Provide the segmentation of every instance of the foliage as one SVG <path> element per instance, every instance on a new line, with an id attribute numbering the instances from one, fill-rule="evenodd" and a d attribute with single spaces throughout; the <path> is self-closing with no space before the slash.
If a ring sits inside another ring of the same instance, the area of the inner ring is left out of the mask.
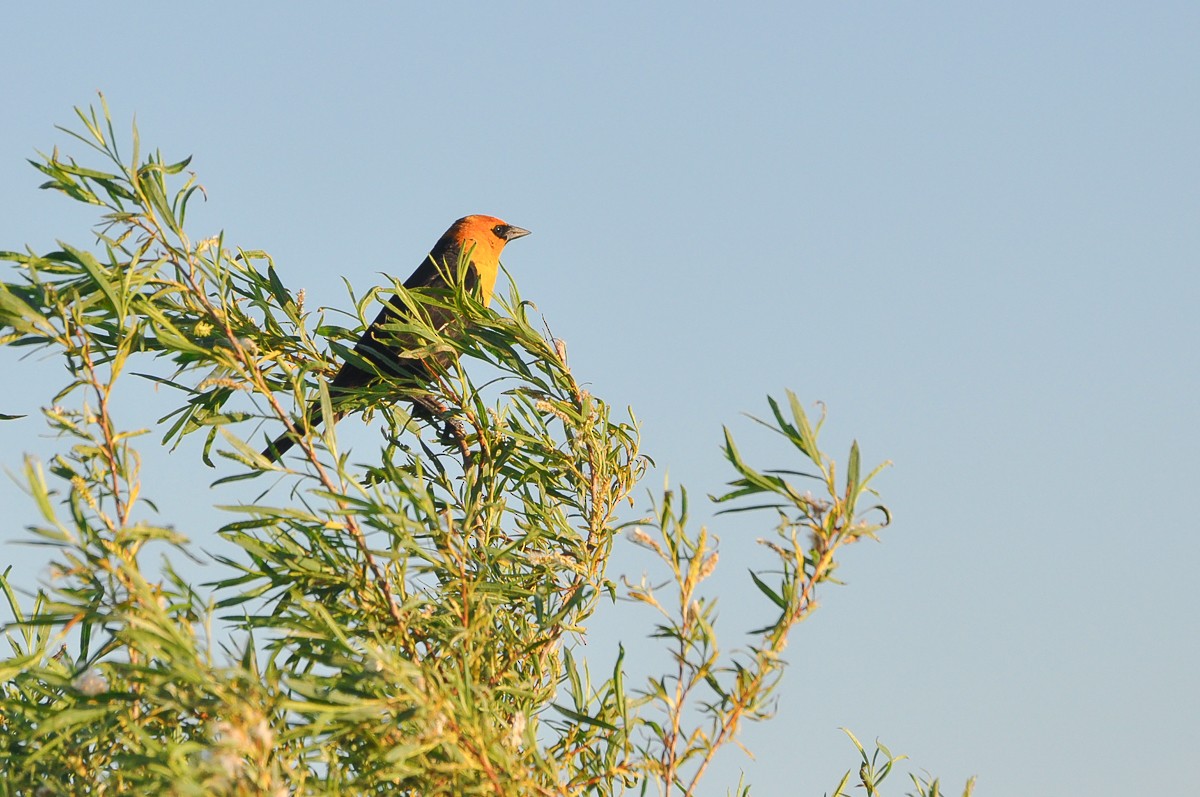
<path id="1" fill-rule="evenodd" d="M 666 492 L 643 519 L 620 517 L 645 467 L 635 425 L 582 388 L 567 365 L 564 345 L 538 329 L 514 285 L 495 313 L 463 289 L 419 292 L 387 286 L 415 311 L 409 326 L 433 350 L 454 355 L 431 388 L 464 431 L 471 458 L 441 443 L 438 424 L 422 423 L 388 400 L 388 385 L 362 391 L 358 405 L 382 417 L 383 445 L 366 463 L 339 449 L 326 379 L 349 350 L 380 290 L 356 299 L 358 328 L 342 329 L 307 311 L 263 251 L 229 248 L 222 236 L 193 241 L 184 230 L 189 205 L 202 190 L 183 162 L 142 154 L 135 128 L 131 156 L 121 157 L 107 108 L 78 113 L 82 132 L 67 131 L 104 160 L 99 169 L 53 153 L 33 164 L 49 178 L 44 185 L 103 211 L 94 247 L 3 253 L 18 275 L 0 286 L 0 344 L 52 352 L 64 366 L 65 382 L 44 408 L 45 421 L 63 443 L 49 463 L 25 460 L 24 479 L 43 520 L 30 531 L 51 553 L 51 578 L 26 608 L 6 578 L 1 580 L 14 620 L 5 630 L 11 653 L 0 664 L 0 765 L 13 794 L 612 794 L 621 792 L 695 794 L 716 752 L 734 741 L 742 722 L 770 717 L 788 635 L 815 607 L 816 587 L 832 578 L 840 549 L 886 525 L 886 510 L 861 507 L 877 469 L 864 474 L 854 445 L 843 476 L 818 448 L 818 429 L 792 394 L 764 421 L 807 461 L 809 472 L 760 471 L 745 463 L 728 431 L 724 451 L 737 476 L 719 503 L 773 517 L 772 568 L 749 575 L 771 613 L 743 650 L 727 653 L 718 643 L 713 602 L 701 588 L 718 563 L 712 535 L 688 524 L 687 493 Z M 230 520 L 215 530 L 239 555 L 204 554 L 170 524 L 171 496 L 159 507 L 142 493 L 142 446 L 152 428 L 177 457 L 194 453 L 216 471 Z M 577 647 L 604 596 L 631 598 L 660 612 L 657 635 L 671 650 L 675 667 L 638 688 L 625 684 L 624 650 L 610 674 L 595 681 Z M 179 392 L 181 405 L 148 428 L 125 428 L 115 388 L 140 379 Z M 654 554 L 666 583 L 615 584 L 605 572 L 614 541 L 622 531 Z M 300 437 L 295 456 L 269 463 L 246 434 L 269 437 L 284 426 Z M 469 337 L 434 329 L 421 312 L 441 303 L 470 321 Z M 223 574 L 211 584 L 194 584 L 186 566 L 204 560 Z M 327 423 L 315 431 L 297 421 L 315 401 Z M 799 490 L 797 478 L 808 478 L 821 497 Z M 477 385 L 461 364 L 490 376 Z"/>

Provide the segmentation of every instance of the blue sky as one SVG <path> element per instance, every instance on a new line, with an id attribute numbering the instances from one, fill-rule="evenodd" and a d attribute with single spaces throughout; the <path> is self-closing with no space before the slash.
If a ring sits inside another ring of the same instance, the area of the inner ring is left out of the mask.
<path id="1" fill-rule="evenodd" d="M 44 191 L 24 159 L 67 140 L 53 129 L 103 90 L 121 130 L 136 112 L 143 140 L 174 158 L 191 154 L 209 199 L 191 218 L 195 238 L 224 229 L 230 243 L 270 251 L 288 281 L 319 304 L 346 307 L 343 276 L 361 292 L 389 273 L 404 277 L 453 218 L 478 211 L 535 231 L 506 252 L 506 264 L 569 347 L 574 370 L 614 405 L 632 405 L 660 472 L 699 496 L 719 490 L 728 475 L 718 454 L 721 424 L 731 424 L 750 457 L 765 465 L 796 465 L 738 413 L 765 411 L 764 397 L 788 389 L 830 408 L 826 444 L 840 459 L 856 437 L 867 460 L 896 462 L 877 485 L 897 518 L 880 543 L 853 549 L 821 611 L 793 638 L 777 721 L 746 732 L 756 760 L 726 757 L 706 793 L 722 794 L 744 766 L 757 794 L 823 794 L 855 760 L 838 726 L 884 742 L 955 787 L 977 772 L 980 794 L 1179 793 L 1200 735 L 1195 520 L 1200 260 L 1200 6 L 1190 3 L 778 3 L 733 10 L 728 4 L 534 4 L 489 8 L 213 2 L 202 6 L 7 4 L 0 12 L 6 43 L 0 152 L 0 249 L 89 241 L 90 213 Z M 33 421 L 0 424 L 0 466 L 17 470 L 22 451 L 51 452 L 36 420 L 53 364 L 0 356 L 24 389 L 8 393 L 0 412 L 34 414 Z M 712 581 L 731 631 L 750 623 L 757 526 L 718 518 L 723 568 Z M 155 459 L 152 487 L 163 502 L 175 483 L 212 476 L 180 454 Z M 34 515 L 16 487 L 0 485 L 11 540 Z M 36 573 L 38 551 L 3 544 L 0 559 Z M 615 566 L 635 575 L 646 562 L 637 549 L 620 551 Z M 600 625 L 593 645 L 599 658 L 624 627 Z M 341 434 L 369 445 L 369 432 L 347 428 Z"/>

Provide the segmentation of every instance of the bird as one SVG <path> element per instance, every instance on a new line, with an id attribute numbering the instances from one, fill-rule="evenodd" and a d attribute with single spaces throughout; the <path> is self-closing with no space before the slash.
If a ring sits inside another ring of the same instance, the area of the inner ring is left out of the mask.
<path id="1" fill-rule="evenodd" d="M 451 289 L 460 278 L 468 291 L 475 291 L 485 306 L 490 303 L 498 275 L 500 254 L 508 243 L 531 232 L 489 215 L 469 215 L 455 221 L 439 239 L 424 260 L 403 284 L 406 289 Z M 353 352 L 359 362 L 364 361 L 377 369 L 373 372 L 350 361 L 343 362 L 330 384 L 330 395 L 334 403 L 334 420 L 340 420 L 348 410 L 337 407 L 339 397 L 348 391 L 378 383 L 381 372 L 412 382 L 414 414 L 431 420 L 440 407 L 437 402 L 421 394 L 421 389 L 434 379 L 434 372 L 426 360 L 400 353 L 425 345 L 416 335 L 386 329 L 409 316 L 410 310 L 399 296 L 394 295 L 355 344 Z M 271 462 L 277 461 L 296 443 L 296 437 L 286 432 L 268 445 L 261 454 Z M 431 305 L 427 310 L 428 321 L 435 329 L 444 330 L 454 319 L 453 309 Z M 321 424 L 322 413 L 318 402 L 314 401 L 307 413 L 307 424 L 310 428 Z M 466 265 L 466 274 L 458 274 L 460 262 Z"/>

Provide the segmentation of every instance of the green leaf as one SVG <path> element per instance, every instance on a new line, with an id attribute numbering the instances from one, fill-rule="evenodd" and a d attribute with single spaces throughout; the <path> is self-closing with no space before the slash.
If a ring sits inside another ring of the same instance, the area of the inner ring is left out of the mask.
<path id="1" fill-rule="evenodd" d="M 292 298 L 280 279 L 274 266 L 270 265 L 267 270 L 268 283 L 272 294 L 279 306 L 284 308 L 293 303 Z M 251 253 L 243 252 L 243 258 L 251 256 Z"/>
<path id="2" fill-rule="evenodd" d="M 81 167 L 77 165 L 64 163 L 60 161 L 55 161 L 55 166 L 62 172 L 73 175 L 87 178 L 95 180 L 115 180 L 120 179 L 118 175 L 94 170 Z"/>
<path id="3" fill-rule="evenodd" d="M 193 156 L 189 155 L 184 159 L 174 164 L 161 166 L 163 173 L 170 175 L 181 173 L 190 163 Z"/>
<path id="4" fill-rule="evenodd" d="M 123 299 L 117 295 L 112 285 L 108 274 L 105 269 L 91 253 L 74 248 L 68 244 L 62 243 L 64 250 L 80 265 L 87 271 L 93 282 L 105 296 L 118 319 L 124 319 L 126 307 Z"/>
<path id="5" fill-rule="evenodd" d="M 761 592 L 766 596 L 780 609 L 785 610 L 788 608 L 787 601 L 756 575 L 753 570 L 749 570 L 750 577 Z"/>
<path id="6" fill-rule="evenodd" d="M 853 441 L 849 455 L 847 467 L 846 486 L 846 498 L 848 505 L 848 513 L 853 513 L 853 505 L 857 497 L 859 491 L 860 463 L 860 456 L 859 447 L 857 441 Z"/>
<path id="7" fill-rule="evenodd" d="M 583 724 L 600 727 L 615 733 L 618 729 L 611 724 L 594 717 L 589 716 L 552 702 L 551 707 L 568 718 Z"/>
<path id="8" fill-rule="evenodd" d="M 816 436 L 801 403 L 798 398 L 792 391 L 788 390 L 787 395 L 792 416 L 795 423 L 797 445 L 803 453 L 813 461 L 820 464 L 820 456 Z"/>
<path id="9" fill-rule="evenodd" d="M 329 451 L 336 456 L 337 446 L 337 440 L 335 430 L 335 425 L 337 421 L 329 391 L 328 384 L 325 380 L 318 380 L 318 387 L 319 403 L 323 428 L 322 434 L 325 444 Z"/>
<path id="10" fill-rule="evenodd" d="M 174 215 L 167 202 L 162 179 L 161 168 L 155 164 L 148 164 L 140 169 L 138 173 L 138 187 L 141 193 L 161 222 L 177 235 L 182 235 Z"/>
<path id="11" fill-rule="evenodd" d="M 5 325 L 11 326 L 15 330 L 26 335 L 41 337 L 48 337 L 54 333 L 54 329 L 47 318 L 15 294 L 10 291 L 6 285 L 0 284 L 0 326 Z"/>

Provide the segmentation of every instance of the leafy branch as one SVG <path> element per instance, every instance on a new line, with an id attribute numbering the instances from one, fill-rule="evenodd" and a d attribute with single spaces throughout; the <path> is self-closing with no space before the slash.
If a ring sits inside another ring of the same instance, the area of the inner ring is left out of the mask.
<path id="1" fill-rule="evenodd" d="M 65 378 L 43 408 L 44 421 L 63 444 L 48 464 L 24 460 L 25 488 L 42 519 L 29 531 L 49 553 L 50 577 L 26 606 L 6 571 L 0 582 L 13 621 L 2 627 L 11 652 L 0 664 L 0 763 L 15 793 L 558 795 L 696 794 L 718 751 L 735 744 L 744 722 L 771 718 L 789 636 L 817 606 L 817 588 L 833 581 L 843 547 L 876 534 L 891 520 L 870 486 L 881 468 L 862 474 L 858 445 L 851 445 L 843 476 L 818 446 L 819 431 L 791 392 L 762 424 L 789 442 L 807 470 L 761 470 L 747 464 L 727 429 L 724 452 L 735 476 L 717 502 L 725 512 L 767 513 L 766 566 L 748 574 L 765 607 L 745 647 L 726 652 L 706 581 L 720 568 L 715 534 L 690 522 L 687 490 L 665 491 L 642 516 L 625 509 L 649 462 L 640 452 L 637 424 L 585 389 L 569 367 L 567 353 L 512 282 L 495 311 L 459 283 L 450 290 L 407 290 L 399 282 L 355 296 L 348 326 L 332 325 L 284 282 L 284 271 L 261 249 L 230 247 L 221 233 L 196 238 L 188 233 L 188 205 L 205 194 L 187 160 L 144 154 L 135 127 L 130 157 L 123 157 L 103 98 L 100 110 L 77 111 L 82 130 L 64 130 L 100 163 L 84 166 L 55 150 L 33 165 L 49 179 L 42 186 L 99 209 L 93 246 L 1 253 L 15 275 L 0 282 L 0 345 L 55 354 Z M 394 298 L 410 308 L 404 329 L 444 363 L 427 390 L 463 434 L 449 446 L 434 425 L 407 412 L 386 377 L 349 400 L 381 432 L 373 451 L 340 446 L 327 379 L 352 352 L 377 300 Z M 642 651 L 622 646 L 610 671 L 594 679 L 580 646 L 604 600 L 624 597 L 657 612 L 655 634 L 673 656 L 667 672 L 631 687 L 626 670 Z M 160 445 L 179 483 L 196 479 L 189 466 L 213 475 L 221 520 L 187 518 L 187 526 L 220 535 L 237 555 L 204 552 L 166 521 L 180 509 L 144 494 L 142 450 Z M 651 554 L 662 580 L 615 583 L 606 571 L 621 531 Z M 173 411 L 145 423 L 135 387 L 150 385 L 180 397 Z M 298 440 L 294 455 L 276 464 L 259 455 L 254 436 L 268 441 L 285 429 Z M 881 746 L 861 782 L 871 790 L 896 760 Z M 442 330 L 429 323 L 430 313 L 449 309 L 462 324 Z M 191 565 L 200 561 L 219 574 L 207 584 L 193 583 Z M 158 565 L 144 561 L 150 543 L 163 554 Z M 938 782 L 914 781 L 923 794 L 935 795 Z M 306 421 L 319 406 L 321 428 Z"/>

